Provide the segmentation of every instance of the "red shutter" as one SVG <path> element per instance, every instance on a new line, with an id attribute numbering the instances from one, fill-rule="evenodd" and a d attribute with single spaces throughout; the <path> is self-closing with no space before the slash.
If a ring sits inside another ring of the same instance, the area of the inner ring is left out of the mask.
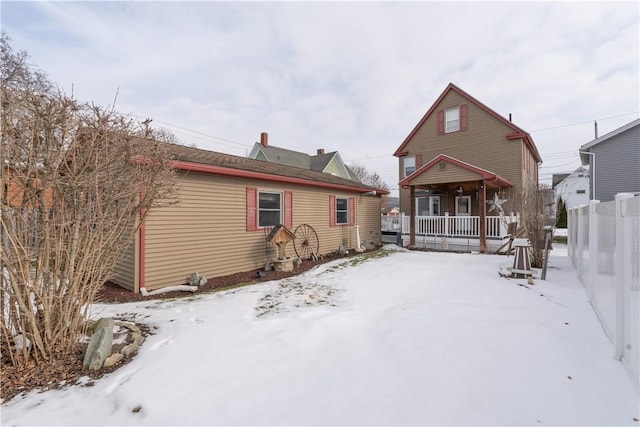
<path id="1" fill-rule="evenodd" d="M 336 198 L 333 194 L 330 197 L 330 206 L 329 210 L 330 214 L 330 226 L 332 227 L 336 226 Z"/>
<path id="2" fill-rule="evenodd" d="M 284 191 L 284 224 L 286 228 L 291 229 L 293 224 L 292 215 L 292 210 L 293 206 L 292 199 L 292 191 Z"/>
<path id="3" fill-rule="evenodd" d="M 416 154 L 415 157 L 415 167 L 417 171 L 422 165 L 422 154 Z"/>
<path id="4" fill-rule="evenodd" d="M 460 106 L 460 130 L 466 130 L 468 126 L 468 106 L 469 105 L 465 104 Z"/>
<path id="5" fill-rule="evenodd" d="M 257 188 L 251 187 L 246 187 L 246 231 L 253 231 L 258 230 L 257 223 Z"/>
<path id="6" fill-rule="evenodd" d="M 437 125 L 437 131 L 439 135 L 445 134 L 444 133 L 445 127 L 444 118 L 445 120 L 445 115 L 444 110 L 439 110 L 437 113 L 438 124 Z"/>
<path id="7" fill-rule="evenodd" d="M 353 226 L 356 222 L 355 217 L 356 219 L 355 212 L 355 197 L 350 197 L 348 202 L 349 204 L 349 225 Z"/>

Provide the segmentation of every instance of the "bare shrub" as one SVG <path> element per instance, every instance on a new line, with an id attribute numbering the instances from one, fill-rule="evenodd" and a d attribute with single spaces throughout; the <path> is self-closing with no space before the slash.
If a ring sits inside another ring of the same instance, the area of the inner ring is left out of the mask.
<path id="1" fill-rule="evenodd" d="M 553 197 L 550 186 L 531 184 L 523 189 L 522 193 L 516 195 L 512 205 L 520 214 L 520 221 L 526 230 L 528 238 L 532 247 L 532 255 L 531 262 L 532 266 L 538 268 L 542 267 L 544 255 L 545 226 L 553 225 L 554 219 L 550 213 L 550 207 L 553 203 Z"/>
<path id="2" fill-rule="evenodd" d="M 56 89 L 43 74 L 28 64 L 26 54 L 13 52 L 4 33 L 1 41 L 2 93 L 1 138 L 2 196 L 0 204 L 2 250 L 0 260 L 0 299 L 3 309 L 0 325 L 2 355 L 14 364 L 46 360 L 70 353 L 75 349 L 88 317 L 91 304 L 100 288 L 112 275 L 114 266 L 131 243 L 135 232 L 147 213 L 156 206 L 172 202 L 174 181 L 166 150 L 168 146 L 150 130 L 112 110 L 80 103 Z"/>

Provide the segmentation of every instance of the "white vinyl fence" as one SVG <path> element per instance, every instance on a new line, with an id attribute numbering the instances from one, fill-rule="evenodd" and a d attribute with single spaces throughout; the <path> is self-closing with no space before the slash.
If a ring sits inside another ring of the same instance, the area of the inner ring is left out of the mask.
<path id="1" fill-rule="evenodd" d="M 568 243 L 569 255 L 588 294 L 589 300 L 614 347 L 614 357 L 622 362 L 631 373 L 638 386 L 640 383 L 640 196 L 624 193 L 616 195 L 614 201 L 601 203 L 597 201 L 590 201 L 590 205 L 568 210 Z"/>

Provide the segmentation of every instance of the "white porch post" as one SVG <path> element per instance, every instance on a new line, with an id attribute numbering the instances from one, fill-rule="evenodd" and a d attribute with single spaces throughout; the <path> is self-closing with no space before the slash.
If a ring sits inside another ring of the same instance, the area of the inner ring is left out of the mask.
<path id="1" fill-rule="evenodd" d="M 449 234 L 449 212 L 447 211 L 445 211 L 444 218 L 444 227 L 443 234 L 446 236 L 450 235 Z"/>
<path id="2" fill-rule="evenodd" d="M 409 246 L 415 246 L 415 220 L 416 222 L 415 213 L 415 187 L 410 185 L 410 227 Z"/>
<path id="3" fill-rule="evenodd" d="M 480 234 L 480 253 L 487 253 L 487 230 L 486 223 L 487 219 L 486 208 L 486 187 L 484 181 L 480 181 L 480 188 L 479 190 L 481 194 L 480 201 L 481 199 L 480 218 L 479 230 Z"/>

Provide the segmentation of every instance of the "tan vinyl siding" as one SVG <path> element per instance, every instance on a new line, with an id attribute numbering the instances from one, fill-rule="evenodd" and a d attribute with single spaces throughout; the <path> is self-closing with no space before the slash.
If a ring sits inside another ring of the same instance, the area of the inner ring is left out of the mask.
<path id="1" fill-rule="evenodd" d="M 379 197 L 363 195 L 364 196 L 356 196 L 357 206 L 357 212 L 356 210 L 357 219 L 356 224 L 359 225 L 361 244 L 368 243 L 378 247 L 381 243 L 381 221 L 380 217 L 381 211 L 381 198 Z M 377 211 L 377 215 L 372 214 Z"/>
<path id="2" fill-rule="evenodd" d="M 137 259 L 137 245 L 139 244 L 138 233 L 136 233 L 135 236 L 120 260 L 116 263 L 111 281 L 127 289 L 134 291 L 136 283 Z"/>
<path id="3" fill-rule="evenodd" d="M 455 91 L 449 91 L 433 112 L 416 132 L 405 148 L 408 156 L 422 154 L 422 164 L 426 164 L 440 154 L 444 154 L 499 175 L 513 184 L 514 188 L 506 193 L 520 192 L 527 175 L 523 167 L 523 149 L 525 145 L 522 139 L 508 140 L 505 136 L 514 132 L 510 127 L 493 116 Z M 468 126 L 465 130 L 438 135 L 438 116 L 437 111 L 459 106 L 464 104 L 468 105 Z M 400 189 L 401 210 L 409 215 L 409 189 Z M 530 173 L 530 179 L 534 178 L 535 159 L 531 158 Z M 398 163 L 399 178 L 403 176 L 402 156 Z M 453 183 L 457 180 L 462 178 L 452 178 Z"/>
<path id="4" fill-rule="evenodd" d="M 186 283 L 191 272 L 199 272 L 209 278 L 262 268 L 266 262 L 275 256 L 275 247 L 266 244 L 265 238 L 270 230 L 246 231 L 246 187 L 254 187 L 259 190 L 280 192 L 291 191 L 293 204 L 292 213 L 293 219 L 292 232 L 299 224 L 310 224 L 318 234 L 320 246 L 319 253 L 324 254 L 335 251 L 344 240 L 351 249 L 355 243 L 355 226 L 330 227 L 329 208 L 330 196 L 345 197 L 355 197 L 358 204 L 358 194 L 337 192 L 329 190 L 296 185 L 279 184 L 262 181 L 191 172 L 180 177 L 179 203 L 173 206 L 157 209 L 147 217 L 145 232 L 145 285 L 148 290 L 166 286 Z M 377 232 L 380 228 L 380 198 L 377 197 L 378 208 L 366 222 L 369 229 L 377 220 Z M 290 243 L 286 246 L 287 256 L 295 257 L 294 245 Z"/>
<path id="5" fill-rule="evenodd" d="M 443 183 L 468 181 L 481 179 L 480 175 L 476 173 L 452 164 L 447 164 L 447 170 L 442 171 L 436 166 L 423 173 L 412 182 L 414 185 Z"/>

